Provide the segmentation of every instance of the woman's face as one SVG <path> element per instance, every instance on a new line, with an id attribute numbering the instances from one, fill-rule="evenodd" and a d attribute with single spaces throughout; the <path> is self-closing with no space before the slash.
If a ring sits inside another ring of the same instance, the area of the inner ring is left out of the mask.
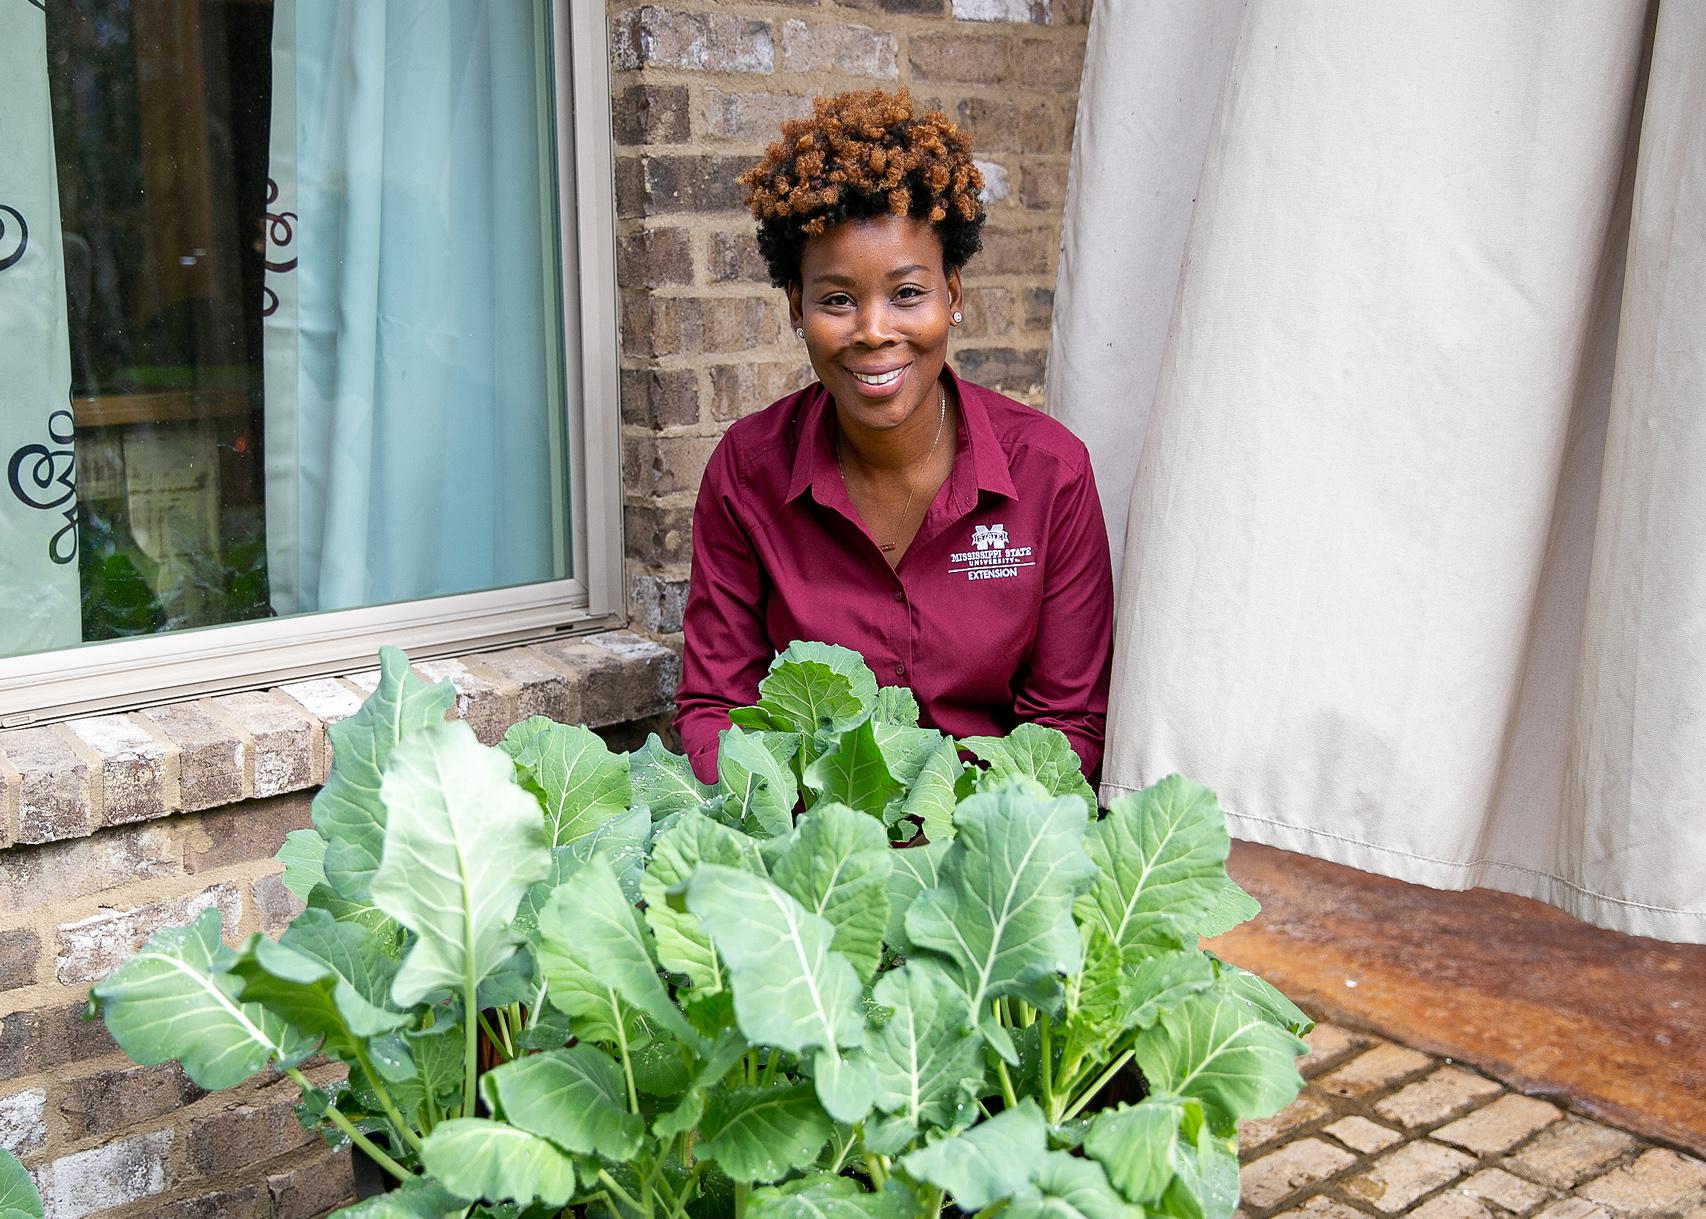
<path id="1" fill-rule="evenodd" d="M 907 217 L 888 216 L 846 222 L 807 240 L 801 257 L 800 280 L 788 293 L 793 326 L 802 327 L 812 368 L 835 399 L 842 425 L 882 432 L 903 426 L 923 404 L 937 404 L 937 382 L 945 361 L 951 312 L 960 306 L 959 272 L 944 270 L 941 242 L 928 222 Z M 934 427 L 935 411 L 930 410 L 927 421 Z"/>

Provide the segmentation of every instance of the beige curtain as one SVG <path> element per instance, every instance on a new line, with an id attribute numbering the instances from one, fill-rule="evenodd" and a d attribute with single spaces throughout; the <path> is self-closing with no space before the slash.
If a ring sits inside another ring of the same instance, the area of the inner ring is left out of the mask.
<path id="1" fill-rule="evenodd" d="M 1441 888 L 1488 886 L 1533 896 L 1607 927 L 1674 940 L 1706 941 L 1706 5 L 1697 0 L 1445 0 L 1414 6 L 1347 0 L 1152 0 L 1095 6 L 1080 105 L 1049 371 L 1049 403 L 1091 445 L 1121 572 L 1105 798 L 1180 770 L 1217 788 L 1238 836 Z"/>

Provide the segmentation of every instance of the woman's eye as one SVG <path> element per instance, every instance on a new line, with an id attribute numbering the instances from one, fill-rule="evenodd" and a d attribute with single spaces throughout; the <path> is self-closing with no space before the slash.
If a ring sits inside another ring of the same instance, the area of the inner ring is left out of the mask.
<path id="1" fill-rule="evenodd" d="M 904 285 L 896 291 L 895 296 L 897 300 L 912 300 L 926 295 L 925 290 L 915 285 Z"/>
<path id="2" fill-rule="evenodd" d="M 853 302 L 850 296 L 844 293 L 835 293 L 825 298 L 820 302 L 823 306 L 831 308 L 841 308 L 851 306 Z"/>

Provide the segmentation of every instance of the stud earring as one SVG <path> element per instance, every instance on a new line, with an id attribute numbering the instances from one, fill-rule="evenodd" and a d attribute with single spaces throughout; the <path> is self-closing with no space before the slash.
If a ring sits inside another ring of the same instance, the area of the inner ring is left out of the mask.
<path id="1" fill-rule="evenodd" d="M 803 340 L 805 333 L 803 327 L 796 327 L 794 332 L 797 339 Z"/>
<path id="2" fill-rule="evenodd" d="M 956 310 L 951 313 L 951 324 L 958 326 L 962 320 L 962 315 L 960 311 Z"/>

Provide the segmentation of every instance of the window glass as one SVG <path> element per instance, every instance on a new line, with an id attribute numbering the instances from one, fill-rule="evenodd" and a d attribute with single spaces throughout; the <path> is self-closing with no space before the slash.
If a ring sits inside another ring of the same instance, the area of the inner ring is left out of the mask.
<path id="1" fill-rule="evenodd" d="M 0 176 L 0 264 L 30 219 L 29 250 L 0 275 L 0 365 L 18 374 L 0 383 L 0 559 L 0 657 L 127 636 L 502 588 L 572 576 L 548 13 L 541 0 L 89 0 L 46 7 L 0 0 L 0 43 L 40 22 L 31 63 L 0 64 L 0 107 L 34 125 L 45 154 Z M 64 311 L 19 312 L 27 290 L 57 280 Z M 14 221 L 6 191 L 41 196 Z"/>

